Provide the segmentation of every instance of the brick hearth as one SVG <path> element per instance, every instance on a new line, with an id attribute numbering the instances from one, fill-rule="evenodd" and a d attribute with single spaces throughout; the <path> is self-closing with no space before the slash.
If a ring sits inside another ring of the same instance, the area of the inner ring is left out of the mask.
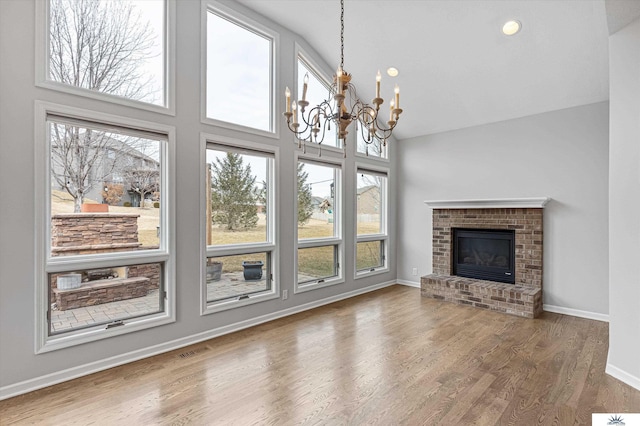
<path id="1" fill-rule="evenodd" d="M 435 208 L 433 212 L 433 274 L 421 278 L 422 295 L 447 301 L 529 318 L 536 318 L 542 311 L 543 208 Z M 453 228 L 482 229 L 506 229 L 515 231 L 515 285 L 460 277 L 452 275 Z"/>

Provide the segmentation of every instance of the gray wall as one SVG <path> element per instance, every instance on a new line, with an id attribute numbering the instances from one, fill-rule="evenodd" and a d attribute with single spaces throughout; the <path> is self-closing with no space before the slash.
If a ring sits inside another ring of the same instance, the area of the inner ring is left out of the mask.
<path id="1" fill-rule="evenodd" d="M 611 121 L 610 142 L 610 169 L 609 180 L 610 202 L 610 225 L 609 229 L 610 257 L 609 285 L 610 289 L 610 336 L 607 372 L 640 389 L 640 290 L 640 19 L 638 19 L 610 37 L 610 117 Z"/>
<path id="2" fill-rule="evenodd" d="M 400 141 L 401 147 L 398 154 L 399 213 L 403 219 L 398 226 L 398 279 L 417 283 L 420 276 L 431 273 L 431 210 L 424 204 L 425 200 L 552 197 L 544 212 L 544 304 L 600 314 L 608 314 L 608 289 L 607 285 L 608 253 L 607 225 L 608 221 L 608 103 L 604 102 L 496 123 Z M 412 268 L 418 267 L 418 276 L 412 276 Z"/>
<path id="3" fill-rule="evenodd" d="M 200 116 L 200 1 L 177 1 L 177 113 L 175 117 L 125 107 L 35 87 L 35 0 L 1 0 L 0 9 L 0 166 L 0 391 L 32 379 L 34 386 L 51 381 L 65 379 L 101 366 L 100 362 L 114 356 L 122 363 L 131 353 L 182 338 L 184 343 L 191 336 L 275 312 L 351 292 L 395 280 L 395 210 L 390 211 L 390 272 L 354 281 L 355 162 L 352 150 L 345 163 L 345 248 L 346 254 L 345 283 L 294 295 L 293 245 L 296 167 L 294 161 L 295 146 L 291 135 L 283 127 L 283 119 L 277 121 L 282 133 L 281 140 L 257 136 L 246 136 L 230 130 L 202 124 Z M 34 145 L 42 141 L 34 141 L 34 101 L 38 99 L 175 126 L 177 130 L 176 179 L 177 209 L 176 221 L 177 323 L 39 355 L 34 355 L 35 289 L 35 274 L 34 211 L 43 208 L 42 200 L 34 200 Z M 285 301 L 279 299 L 205 316 L 200 315 L 200 233 L 199 190 L 200 132 L 250 139 L 261 143 L 281 146 L 281 165 L 278 184 L 281 204 L 279 209 L 281 289 L 289 289 L 289 299 Z M 292 33 L 232 3 L 227 3 L 280 33 L 276 96 L 280 99 L 286 86 L 294 87 L 295 41 L 307 46 Z M 390 205 L 396 205 L 393 171 L 390 176 Z M 323 62 L 312 49 L 306 49 L 319 63 Z M 326 71 L 331 72 L 335 64 L 325 65 Z M 88 365 L 84 371 L 73 368 Z M 276 116 L 282 118 L 281 111 L 276 111 Z M 277 101 L 281 109 L 285 102 Z"/>

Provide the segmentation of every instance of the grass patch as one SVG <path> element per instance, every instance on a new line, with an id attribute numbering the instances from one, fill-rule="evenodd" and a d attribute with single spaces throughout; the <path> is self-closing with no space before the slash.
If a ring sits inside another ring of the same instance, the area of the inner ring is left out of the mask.
<path id="1" fill-rule="evenodd" d="M 321 278 L 335 275 L 333 247 L 323 247 L 320 248 L 298 250 L 299 268 L 299 273 L 307 277 L 314 277 Z M 157 228 L 160 223 L 160 209 L 135 207 L 109 206 L 109 211 L 113 213 L 127 213 L 138 214 L 138 238 L 143 247 L 159 246 L 159 239 L 157 235 Z M 212 233 L 213 245 L 220 245 L 261 242 L 266 242 L 266 217 L 260 213 L 257 227 L 248 230 L 238 231 L 229 231 L 218 225 L 213 226 Z M 333 235 L 334 224 L 323 220 L 311 219 L 307 224 L 298 227 L 298 235 L 299 239 L 324 238 Z M 358 244 L 356 264 L 358 270 L 380 265 L 379 243 L 373 242 Z M 70 195 L 63 191 L 52 190 L 51 209 L 51 215 L 73 212 L 74 204 L 73 199 Z M 242 271 L 242 260 L 261 260 L 266 263 L 266 257 L 264 253 L 258 253 L 250 255 L 232 256 L 215 259 L 223 262 L 223 272 L 237 272 Z M 379 232 L 379 222 L 358 223 L 358 232 L 372 234 Z M 95 203 L 94 199 L 85 201 L 89 203 Z"/>

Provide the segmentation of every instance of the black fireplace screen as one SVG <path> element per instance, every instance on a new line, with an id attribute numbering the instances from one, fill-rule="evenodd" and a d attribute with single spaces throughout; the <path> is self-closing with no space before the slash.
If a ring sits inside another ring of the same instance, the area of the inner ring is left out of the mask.
<path id="1" fill-rule="evenodd" d="M 515 232 L 511 230 L 486 230 L 464 229 L 454 229 L 453 250 L 453 274 L 459 276 L 515 284 Z"/>

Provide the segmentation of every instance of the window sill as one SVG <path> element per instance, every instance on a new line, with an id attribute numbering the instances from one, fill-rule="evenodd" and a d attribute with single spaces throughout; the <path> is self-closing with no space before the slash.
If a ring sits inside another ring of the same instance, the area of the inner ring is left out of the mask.
<path id="1" fill-rule="evenodd" d="M 274 289 L 267 292 L 257 294 L 244 298 L 238 298 L 209 302 L 205 302 L 201 315 L 206 315 L 213 314 L 224 311 L 258 303 L 279 298 L 278 292 Z"/>
<path id="2" fill-rule="evenodd" d="M 166 312 L 153 314 L 143 318 L 139 318 L 123 320 L 123 325 L 118 327 L 108 328 L 106 324 L 102 324 L 90 329 L 84 329 L 73 332 L 69 332 L 62 335 L 49 337 L 45 337 L 43 342 L 37 347 L 35 353 L 39 354 L 75 346 L 86 343 L 109 338 L 121 335 L 156 327 L 175 322 L 175 315 Z M 46 329 L 46 325 L 42 328 Z"/>
<path id="3" fill-rule="evenodd" d="M 356 271 L 354 275 L 354 279 L 359 279 L 377 275 L 384 274 L 389 272 L 389 268 L 385 266 L 386 267 L 371 268 L 374 270 L 370 270 Z"/>
<path id="4" fill-rule="evenodd" d="M 300 284 L 296 283 L 294 290 L 294 294 L 297 294 L 318 289 L 344 283 L 345 279 L 341 277 L 335 277 L 328 279 L 320 280 L 321 282 L 317 281 L 313 281 L 305 283 Z"/>

